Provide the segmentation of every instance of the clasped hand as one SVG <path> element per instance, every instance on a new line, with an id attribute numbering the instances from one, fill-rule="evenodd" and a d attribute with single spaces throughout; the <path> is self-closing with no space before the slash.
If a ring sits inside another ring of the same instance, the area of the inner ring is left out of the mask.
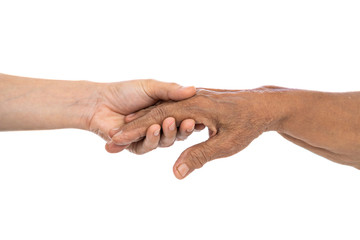
<path id="1" fill-rule="evenodd" d="M 211 160 L 230 156 L 240 151 L 250 144 L 255 138 L 275 124 L 274 119 L 268 111 L 264 111 L 264 107 L 261 103 L 263 89 L 259 89 L 250 91 L 237 91 L 206 89 L 198 89 L 197 93 L 194 97 L 184 100 L 176 102 L 172 101 L 167 101 L 155 106 L 152 106 L 125 117 L 126 124 L 120 129 L 111 132 L 112 141 L 118 145 L 126 146 L 133 143 L 146 136 L 150 126 L 161 123 L 170 116 L 176 120 L 176 125 L 179 126 L 181 122 L 187 119 L 194 119 L 196 124 L 207 126 L 209 131 L 209 140 L 191 147 L 185 150 L 180 156 L 174 165 L 173 171 L 176 177 L 180 179 L 184 178 L 195 169 L 200 168 L 206 163 Z M 258 93 L 255 99 L 253 93 Z"/>
<path id="2" fill-rule="evenodd" d="M 236 90 L 196 89 L 192 87 L 182 87 L 178 84 L 161 82 L 153 80 L 138 80 L 110 83 L 100 83 L 85 81 L 68 81 L 27 78 L 0 74 L 0 131 L 59 129 L 64 128 L 73 128 L 89 130 L 97 134 L 107 141 L 106 148 L 108 152 L 115 153 L 127 149 L 140 155 L 159 147 L 170 147 L 176 140 L 184 140 L 196 129 L 201 130 L 206 126 L 209 131 L 209 140 L 184 150 L 174 165 L 173 171 L 176 177 L 182 179 L 211 160 L 233 155 L 246 147 L 257 137 L 266 131 L 276 131 L 284 138 L 304 148 L 333 161 L 360 169 L 360 92 L 333 93 L 291 89 L 267 86 L 251 90 Z"/>

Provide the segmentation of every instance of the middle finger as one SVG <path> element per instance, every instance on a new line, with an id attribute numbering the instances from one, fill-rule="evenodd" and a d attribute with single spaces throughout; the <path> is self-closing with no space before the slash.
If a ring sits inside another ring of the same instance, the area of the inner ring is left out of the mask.
<path id="1" fill-rule="evenodd" d="M 167 147 L 172 146 L 176 139 L 177 129 L 175 119 L 172 117 L 167 117 L 163 122 L 162 127 L 163 133 L 160 140 L 159 145 L 161 147 Z"/>

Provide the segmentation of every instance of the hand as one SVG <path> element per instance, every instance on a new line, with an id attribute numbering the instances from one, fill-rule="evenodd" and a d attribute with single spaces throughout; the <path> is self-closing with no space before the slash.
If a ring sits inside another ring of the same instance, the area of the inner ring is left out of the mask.
<path id="1" fill-rule="evenodd" d="M 263 132 L 271 128 L 274 123 L 276 125 L 275 116 L 271 116 L 270 111 L 267 111 L 267 100 L 264 94 L 266 88 L 245 91 L 235 91 L 204 89 L 199 89 L 197 93 L 194 97 L 178 102 L 166 102 L 156 106 L 140 111 L 134 115 L 127 117 L 127 121 L 133 121 L 123 126 L 118 133 L 114 134 L 112 141 L 118 144 L 129 144 L 135 140 L 145 136 L 147 128 L 153 124 L 159 123 L 169 116 L 173 116 L 178 124 L 186 118 L 194 119 L 197 124 L 203 124 L 208 127 L 210 138 L 206 141 L 186 149 L 180 156 L 174 165 L 173 170 L 176 177 L 180 179 L 184 178 L 195 169 L 200 168 L 207 162 L 214 159 L 230 156 L 242 150 Z"/>
<path id="2" fill-rule="evenodd" d="M 181 124 L 178 132 L 175 123 L 175 119 L 171 117 L 165 119 L 161 122 L 149 125 L 144 135 L 144 139 L 137 139 L 137 141 L 130 144 L 119 145 L 109 140 L 112 133 L 124 125 L 125 116 L 139 110 L 152 105 L 161 100 L 171 100 L 178 101 L 193 96 L 196 91 L 194 87 L 189 87 L 185 88 L 173 83 L 168 83 L 151 80 L 135 80 L 123 82 L 104 84 L 98 94 L 99 96 L 93 112 L 89 116 L 89 130 L 97 134 L 107 141 L 106 150 L 111 153 L 119 152 L 127 148 L 131 151 L 138 154 L 142 154 L 152 150 L 159 146 L 162 147 L 167 147 L 173 144 L 176 138 L 183 140 L 193 132 L 195 125 L 194 119 L 184 119 Z M 161 126 L 162 122 L 162 126 L 163 134 L 160 134 Z"/>

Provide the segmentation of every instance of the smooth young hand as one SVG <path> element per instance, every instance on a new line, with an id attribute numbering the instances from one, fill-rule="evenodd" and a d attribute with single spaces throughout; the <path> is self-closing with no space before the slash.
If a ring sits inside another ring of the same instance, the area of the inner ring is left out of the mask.
<path id="1" fill-rule="evenodd" d="M 0 131 L 31 130 L 74 128 L 89 130 L 97 134 L 106 140 L 110 141 L 111 130 L 121 127 L 124 123 L 125 116 L 141 109 L 152 105 L 161 100 L 181 100 L 193 96 L 196 91 L 194 87 L 183 88 L 175 83 L 168 83 L 151 80 L 137 80 L 113 83 L 100 83 L 85 81 L 70 81 L 30 78 L 0 74 Z M 183 121 L 178 131 L 176 127 L 174 118 L 169 117 L 161 123 L 150 126 L 144 139 L 130 145 L 120 146 L 110 142 L 105 147 L 110 152 L 118 152 L 126 148 L 135 153 L 141 154 L 149 151 L 159 146 L 164 147 L 170 146 L 176 139 L 184 139 L 191 134 L 195 124 L 193 120 L 188 119 Z M 159 133 L 162 126 L 162 134 Z"/>

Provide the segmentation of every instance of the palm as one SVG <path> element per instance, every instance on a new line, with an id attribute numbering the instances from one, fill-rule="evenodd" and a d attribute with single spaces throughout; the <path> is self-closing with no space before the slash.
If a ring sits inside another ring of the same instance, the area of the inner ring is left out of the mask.
<path id="1" fill-rule="evenodd" d="M 124 120 L 126 115 L 132 113 L 149 106 L 153 105 L 156 101 L 148 95 L 144 89 L 143 85 L 141 81 L 127 81 L 122 83 L 114 84 L 109 84 L 103 91 L 100 104 L 97 106 L 90 124 L 90 130 L 98 135 L 107 141 L 110 140 L 109 135 L 110 130 L 122 127 L 125 122 Z"/>
<path id="2" fill-rule="evenodd" d="M 107 141 L 105 148 L 109 152 L 114 153 L 119 152 L 127 148 L 134 153 L 141 154 L 151 151 L 159 146 L 164 147 L 171 146 L 177 138 L 184 140 L 191 134 L 195 127 L 195 122 L 191 119 L 184 120 L 180 125 L 179 130 L 173 127 L 176 123 L 174 118 L 170 117 L 164 120 L 161 127 L 158 123 L 150 126 L 144 140 L 139 140 L 129 145 L 120 146 L 111 141 L 111 137 L 125 124 L 125 120 L 130 122 L 131 118 L 125 116 L 150 106 L 161 100 L 172 100 L 176 101 L 185 99 L 193 96 L 196 92 L 195 87 L 188 87 L 184 88 L 174 83 L 168 83 L 151 80 L 135 80 L 123 82 L 106 84 L 104 88 L 100 91 L 99 97 L 92 113 L 90 113 L 89 129 Z M 161 137 L 159 133 L 162 126 L 163 130 Z"/>

